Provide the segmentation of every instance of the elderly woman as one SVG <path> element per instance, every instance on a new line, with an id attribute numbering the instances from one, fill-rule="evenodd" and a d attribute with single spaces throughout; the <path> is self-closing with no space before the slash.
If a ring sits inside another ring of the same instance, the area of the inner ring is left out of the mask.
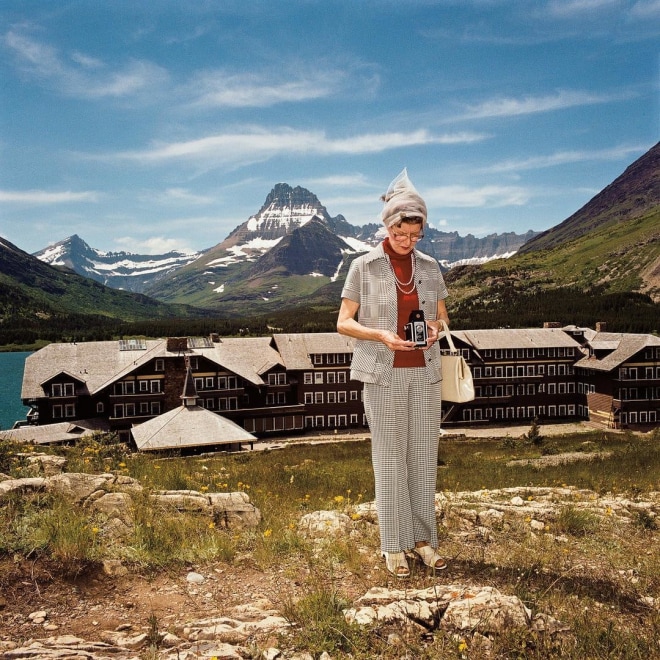
<path id="1" fill-rule="evenodd" d="M 356 339 L 350 378 L 364 382 L 364 406 L 372 437 L 372 457 L 382 552 L 387 568 L 394 576 L 404 578 L 410 574 L 406 553 L 411 550 L 427 566 L 435 570 L 446 569 L 446 564 L 437 551 L 437 527 L 434 502 L 441 409 L 441 376 L 440 353 L 437 343 L 440 321 L 449 322 L 444 300 L 448 293 L 437 261 L 414 248 L 422 236 L 427 217 L 426 204 L 412 184 L 405 168 L 389 186 L 381 215 L 388 236 L 375 249 L 359 257 L 351 264 L 343 290 L 337 325 L 338 332 Z M 427 328 L 427 341 L 424 347 L 406 339 L 404 326 L 416 310 L 423 310 Z"/>

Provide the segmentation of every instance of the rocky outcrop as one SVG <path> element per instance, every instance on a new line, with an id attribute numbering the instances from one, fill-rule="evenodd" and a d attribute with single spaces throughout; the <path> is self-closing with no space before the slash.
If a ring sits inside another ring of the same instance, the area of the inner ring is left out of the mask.
<path id="1" fill-rule="evenodd" d="M 199 598 L 210 605 L 204 617 L 184 615 L 164 633 L 122 623 L 112 630 L 91 631 L 85 638 L 67 634 L 51 620 L 47 607 L 30 613 L 23 624 L 34 636 L 20 643 L 0 635 L 0 656 L 1 660 L 75 658 L 79 660 L 137 660 L 147 653 L 156 660 L 189 660 L 214 657 L 237 660 L 254 658 L 255 648 L 261 648 L 259 657 L 284 660 L 308 660 L 313 657 L 304 651 L 283 651 L 271 645 L 278 639 L 284 639 L 292 624 L 270 599 L 257 592 L 245 593 L 244 603 L 221 611 L 220 603 L 214 606 L 209 585 L 220 581 L 217 573 L 203 570 L 189 572 L 176 588 L 188 598 Z M 416 629 L 421 636 L 441 632 L 465 641 L 471 652 L 487 655 L 498 634 L 518 628 L 534 634 L 561 635 L 570 632 L 570 622 L 560 621 L 543 612 L 532 613 L 517 596 L 504 593 L 493 586 L 455 582 L 445 584 L 440 580 L 425 588 L 406 588 L 406 583 L 398 582 L 395 588 L 378 586 L 367 589 L 344 612 L 347 621 L 355 625 L 387 630 Z M 530 539 L 545 538 L 553 543 L 567 543 L 567 539 L 552 535 L 548 527 L 566 505 L 591 512 L 597 520 L 627 524 L 641 514 L 654 521 L 660 513 L 660 493 L 652 492 L 639 499 L 569 487 L 523 487 L 491 490 L 440 493 L 436 494 L 436 511 L 449 537 L 467 542 L 493 543 L 514 525 L 528 526 Z M 131 523 L 124 513 L 131 496 L 140 492 L 140 485 L 133 479 L 110 474 L 88 475 L 74 473 L 39 479 L 5 479 L 0 482 L 0 502 L 11 493 L 53 490 L 82 506 L 95 507 L 110 519 Z M 377 522 L 373 501 L 343 510 L 313 511 L 300 517 L 297 533 L 316 544 L 333 543 L 335 539 L 351 538 L 366 553 L 364 538 L 373 536 Z M 205 494 L 188 490 L 160 492 L 152 495 L 167 510 L 203 513 L 228 527 L 255 526 L 260 516 L 245 493 Z M 117 560 L 106 560 L 103 571 L 109 576 L 125 574 L 128 570 Z M 648 594 L 639 607 L 657 609 L 658 601 Z M 173 592 L 163 591 L 164 598 Z M 41 628 L 42 637 L 34 633 Z"/>
<path id="2" fill-rule="evenodd" d="M 127 476 L 107 473 L 97 475 L 84 473 L 63 473 L 47 477 L 12 479 L 8 478 L 0 482 L 0 504 L 12 494 L 25 494 L 39 492 L 54 492 L 74 504 L 105 515 L 114 536 L 130 533 L 133 525 L 131 499 L 132 495 L 144 493 L 144 489 L 138 481 Z M 208 516 L 213 523 L 222 528 L 241 529 L 257 527 L 261 519 L 260 511 L 251 503 L 247 493 L 241 492 L 203 494 L 192 490 L 148 492 L 151 504 L 168 512 L 189 513 L 193 512 Z"/>

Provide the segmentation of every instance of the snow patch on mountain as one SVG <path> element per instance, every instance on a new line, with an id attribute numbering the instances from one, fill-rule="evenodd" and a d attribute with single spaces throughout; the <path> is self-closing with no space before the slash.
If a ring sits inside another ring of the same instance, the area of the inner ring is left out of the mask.
<path id="1" fill-rule="evenodd" d="M 282 240 L 282 237 L 275 239 L 265 239 L 256 237 L 244 243 L 238 244 L 227 248 L 228 255 L 210 261 L 205 265 L 208 267 L 227 267 L 236 263 L 240 263 L 246 261 L 256 261 L 261 254 L 265 253 Z"/>
<path id="2" fill-rule="evenodd" d="M 439 262 L 442 267 L 448 270 L 454 267 L 465 265 L 481 265 L 496 259 L 507 259 L 516 254 L 516 251 L 485 257 L 476 257 L 450 262 L 446 260 L 440 260 Z"/>
<path id="3" fill-rule="evenodd" d="M 319 214 L 319 210 L 307 204 L 299 206 L 281 206 L 277 202 L 273 202 L 265 209 L 258 214 L 249 218 L 247 222 L 247 230 L 255 232 L 268 228 L 273 225 L 289 229 L 294 226 L 303 226 Z"/>

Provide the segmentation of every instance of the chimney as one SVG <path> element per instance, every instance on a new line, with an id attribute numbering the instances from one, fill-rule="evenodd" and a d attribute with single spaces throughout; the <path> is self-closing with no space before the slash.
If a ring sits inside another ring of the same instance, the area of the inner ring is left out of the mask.
<path id="1" fill-rule="evenodd" d="M 167 337 L 167 352 L 179 353 L 187 351 L 188 347 L 188 337 Z"/>
<path id="2" fill-rule="evenodd" d="M 562 323 L 550 321 L 546 321 L 543 325 L 543 328 L 560 328 Z"/>
<path id="3" fill-rule="evenodd" d="M 600 322 L 596 322 L 595 327 L 596 332 L 605 332 L 607 329 L 607 322 L 599 321 Z"/>

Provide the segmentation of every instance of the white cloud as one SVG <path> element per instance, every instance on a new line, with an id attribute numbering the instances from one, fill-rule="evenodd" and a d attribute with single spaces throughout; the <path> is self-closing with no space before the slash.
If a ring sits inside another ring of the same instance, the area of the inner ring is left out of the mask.
<path id="1" fill-rule="evenodd" d="M 578 150 L 562 151 L 547 155 L 533 156 L 524 159 L 503 161 L 479 170 L 483 172 L 512 172 L 526 170 L 539 169 L 575 163 L 593 161 L 616 161 L 629 158 L 633 155 L 640 155 L 649 149 L 650 145 L 631 145 L 599 150 Z"/>
<path id="2" fill-rule="evenodd" d="M 223 70 L 198 74 L 187 88 L 186 95 L 193 99 L 191 103 L 193 106 L 238 108 L 243 107 L 267 107 L 280 103 L 305 101 L 327 97 L 336 93 L 345 77 L 345 73 L 340 71 L 317 71 L 307 75 L 287 76 L 281 81 L 274 80 L 273 74 L 243 73 L 230 73 Z"/>
<path id="3" fill-rule="evenodd" d="M 177 251 L 193 253 L 195 250 L 187 248 L 181 238 L 167 238 L 160 236 L 156 236 L 141 240 L 128 236 L 116 238 L 115 242 L 119 250 L 137 254 L 165 254 L 171 251 Z"/>
<path id="4" fill-rule="evenodd" d="M 407 132 L 373 133 L 338 139 L 329 139 L 323 131 L 306 131 L 287 128 L 270 129 L 256 127 L 239 132 L 219 134 L 188 141 L 156 144 L 149 149 L 116 153 L 98 157 L 105 160 L 131 161 L 146 164 L 156 164 L 182 160 L 203 161 L 207 163 L 240 165 L 266 160 L 276 156 L 301 154 L 322 155 L 351 155 L 380 153 L 388 150 L 422 145 L 471 143 L 485 139 L 481 134 L 465 132 L 453 134 L 434 135 L 425 129 Z"/>
<path id="5" fill-rule="evenodd" d="M 4 34 L 4 43 L 15 55 L 18 65 L 28 74 L 38 79 L 58 92 L 70 97 L 93 99 L 110 97 L 117 98 L 125 98 L 148 90 L 152 91 L 166 81 L 168 76 L 164 69 L 147 61 L 132 60 L 116 70 L 110 70 L 101 60 L 77 51 L 71 54 L 69 62 L 57 49 L 37 41 L 15 30 Z"/>
<path id="6" fill-rule="evenodd" d="M 473 187 L 458 185 L 436 187 L 426 191 L 424 197 L 429 206 L 470 208 L 487 207 L 491 208 L 509 206 L 521 206 L 527 203 L 532 194 L 524 188 L 512 186 L 500 186 L 492 185 Z"/>
<path id="7" fill-rule="evenodd" d="M 553 0 L 547 4 L 547 10 L 551 15 L 564 18 L 573 17 L 577 14 L 592 13 L 596 13 L 612 9 L 618 9 L 621 4 L 620 0 Z"/>
<path id="8" fill-rule="evenodd" d="M 196 194 L 185 188 L 171 188 L 161 191 L 150 191 L 140 195 L 140 200 L 148 203 L 165 204 L 179 203 L 184 204 L 203 205 L 210 204 L 216 201 L 213 197 Z"/>
<path id="9" fill-rule="evenodd" d="M 640 0 L 633 5 L 630 11 L 631 16 L 635 18 L 645 20 L 660 18 L 660 0 Z"/>
<path id="10" fill-rule="evenodd" d="M 93 191 L 77 192 L 68 191 L 56 192 L 37 190 L 13 191 L 0 190 L 0 203 L 12 203 L 32 205 L 44 205 L 83 202 L 98 202 L 99 194 Z"/>
<path id="11" fill-rule="evenodd" d="M 468 106 L 464 112 L 452 119 L 479 119 L 501 117 L 509 117 L 560 110 L 579 106 L 601 104 L 623 100 L 631 97 L 632 93 L 618 92 L 611 94 L 596 94 L 582 91 L 560 90 L 554 94 L 542 96 L 529 96 L 521 98 L 502 98 L 490 99 L 479 104 Z"/>

